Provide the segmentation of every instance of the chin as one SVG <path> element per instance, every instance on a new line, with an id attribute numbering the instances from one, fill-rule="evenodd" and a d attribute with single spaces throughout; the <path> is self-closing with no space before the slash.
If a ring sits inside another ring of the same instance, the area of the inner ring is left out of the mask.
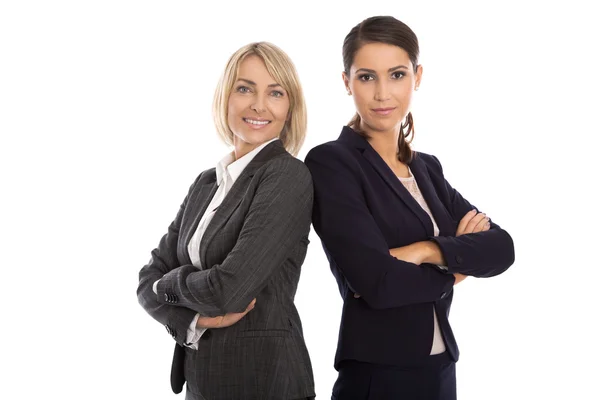
<path id="1" fill-rule="evenodd" d="M 250 132 L 252 133 L 247 133 L 239 137 L 242 141 L 248 144 L 255 145 L 259 145 L 272 139 L 274 136 L 270 134 L 266 133 L 262 133 L 258 134 L 255 132 Z"/>
<path id="2" fill-rule="evenodd" d="M 372 130 L 385 132 L 395 129 L 393 128 L 399 124 L 395 123 L 397 124 L 389 123 L 387 120 L 386 122 L 380 121 L 366 121 L 368 126 L 370 126 Z"/>

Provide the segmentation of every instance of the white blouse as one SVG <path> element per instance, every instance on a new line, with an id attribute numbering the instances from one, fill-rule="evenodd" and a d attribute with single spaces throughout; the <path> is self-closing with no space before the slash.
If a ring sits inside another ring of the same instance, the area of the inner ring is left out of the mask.
<path id="1" fill-rule="evenodd" d="M 400 181 L 418 203 L 428 214 L 433 224 L 434 232 L 434 236 L 439 236 L 439 229 L 435 220 L 426 202 L 409 167 L 410 177 L 406 178 L 402 177 L 398 177 Z M 434 308 L 432 305 L 434 317 L 434 333 L 432 347 L 430 354 L 431 355 L 441 354 L 446 350 L 439 326 L 438 318 Z"/>

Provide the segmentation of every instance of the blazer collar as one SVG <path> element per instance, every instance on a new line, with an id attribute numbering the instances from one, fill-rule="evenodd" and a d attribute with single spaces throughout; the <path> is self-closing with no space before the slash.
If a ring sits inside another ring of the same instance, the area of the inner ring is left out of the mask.
<path id="1" fill-rule="evenodd" d="M 191 223 L 183 223 L 180 234 L 181 240 L 179 240 L 179 253 L 183 255 L 185 264 L 192 264 L 191 260 L 189 256 L 188 245 L 196 230 L 200 221 L 217 190 L 218 186 L 216 180 L 216 174 L 214 168 L 203 173 L 207 178 L 202 177 L 202 183 L 199 182 L 188 199 L 184 213 L 184 221 L 191 221 Z"/>
<path id="2" fill-rule="evenodd" d="M 208 245 L 215 235 L 225 224 L 229 219 L 231 215 L 240 204 L 246 192 L 248 184 L 258 169 L 271 160 L 277 157 L 287 153 L 280 140 L 275 140 L 264 147 L 248 164 L 243 170 L 217 209 L 214 215 L 202 237 L 200 245 L 200 259 L 203 270 L 210 267 L 206 262 L 206 254 Z M 217 185 L 213 183 L 214 189 L 210 193 L 210 197 L 206 200 L 207 206 L 214 195 Z M 199 213 L 198 220 L 195 224 L 196 227 L 205 210 L 206 206 L 203 211 Z"/>
<path id="3" fill-rule="evenodd" d="M 235 182 L 242 172 L 261 150 L 273 142 L 280 139 L 275 138 L 262 144 L 239 159 L 236 160 L 233 151 L 226 155 L 216 166 L 216 176 L 217 184 L 220 184 L 224 174 L 228 173 L 232 181 Z"/>
<path id="4" fill-rule="evenodd" d="M 441 200 L 438 196 L 429 173 L 426 163 L 420 153 L 416 153 L 410 165 L 411 170 L 414 176 L 420 190 L 438 226 L 440 236 L 455 236 L 455 230 L 452 224 L 452 219 Z"/>
<path id="5" fill-rule="evenodd" d="M 429 216 L 426 212 L 413 197 L 390 168 L 364 137 L 348 126 L 344 126 L 338 140 L 354 147 L 361 151 L 362 155 L 372 166 L 375 170 L 390 188 L 395 195 L 400 198 L 419 220 L 427 232 L 429 236 L 433 236 L 433 225 Z M 433 204 L 432 198 L 433 188 L 425 184 L 431 180 L 427 175 L 426 167 L 417 155 L 409 165 L 428 205 Z M 438 217 L 434 214 L 437 223 Z M 428 186 L 424 191 L 423 186 Z"/>

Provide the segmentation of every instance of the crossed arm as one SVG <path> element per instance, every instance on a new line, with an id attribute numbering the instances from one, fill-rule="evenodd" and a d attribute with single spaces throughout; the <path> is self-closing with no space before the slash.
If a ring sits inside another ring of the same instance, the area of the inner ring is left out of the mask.
<path id="1" fill-rule="evenodd" d="M 376 309 L 399 307 L 405 305 L 439 300 L 467 275 L 480 276 L 492 276 L 505 270 L 512 262 L 514 255 L 510 236 L 478 212 L 444 181 L 444 197 L 453 216 L 461 220 L 455 237 L 439 237 L 400 248 L 389 249 L 385 240 L 368 207 L 360 180 L 362 171 L 347 149 L 331 146 L 321 146 L 312 150 L 306 157 L 306 163 L 312 174 L 315 187 L 315 204 L 313 214 L 313 224 L 325 247 L 347 283 L 347 288 L 355 293 L 359 293 L 369 306 Z M 428 267 L 419 267 L 422 262 L 448 266 L 447 273 Z"/>

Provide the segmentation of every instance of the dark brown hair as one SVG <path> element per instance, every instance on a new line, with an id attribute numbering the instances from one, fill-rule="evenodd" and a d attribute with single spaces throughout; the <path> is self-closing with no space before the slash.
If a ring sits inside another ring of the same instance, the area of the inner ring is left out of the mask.
<path id="1" fill-rule="evenodd" d="M 355 55 L 362 46 L 369 43 L 382 43 L 397 46 L 401 48 L 407 52 L 415 73 L 417 72 L 419 51 L 419 47 L 418 40 L 415 34 L 407 25 L 391 16 L 374 16 L 366 19 L 354 27 L 348 34 L 344 40 L 343 47 L 343 58 L 344 70 L 347 76 L 349 76 L 351 67 L 354 61 Z M 404 123 L 401 125 L 398 143 L 398 159 L 404 163 L 408 163 L 412 160 L 413 154 L 410 144 L 414 135 L 414 127 L 412 114 L 409 112 Z M 360 123 L 360 117 L 357 112 L 348 125 L 357 131 Z"/>

